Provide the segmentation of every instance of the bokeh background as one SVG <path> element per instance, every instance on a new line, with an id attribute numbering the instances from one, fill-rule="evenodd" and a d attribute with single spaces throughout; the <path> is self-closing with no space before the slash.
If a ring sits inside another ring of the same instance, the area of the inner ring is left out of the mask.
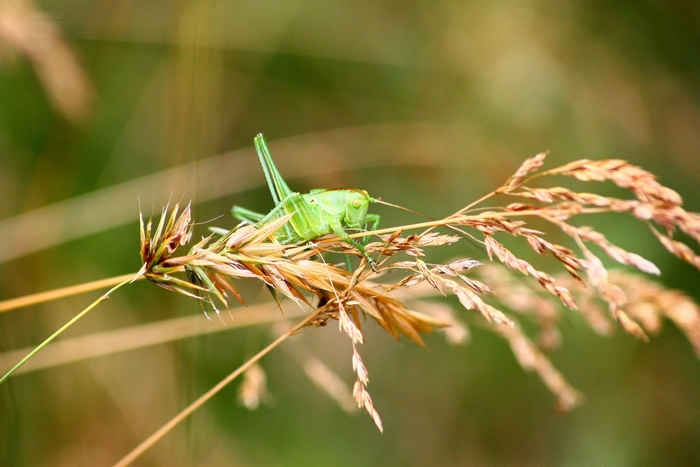
<path id="1" fill-rule="evenodd" d="M 139 269 L 137 212 L 157 213 L 166 202 L 193 200 L 195 219 L 230 228 L 235 224 L 227 213 L 234 202 L 263 212 L 272 206 L 251 142 L 255 133 L 265 132 L 276 161 L 294 189 L 352 186 L 436 217 L 445 216 L 500 185 L 525 158 L 549 149 L 551 166 L 583 158 L 624 158 L 651 171 L 685 198 L 687 210 L 700 211 L 700 3 L 625 0 L 569 2 L 543 1 L 218 1 L 0 0 L 0 300 L 131 272 Z M 474 325 L 469 345 L 453 348 L 439 336 L 427 336 L 428 350 L 393 340 L 368 321 L 362 354 L 371 376 L 370 392 L 385 424 L 382 435 L 363 413 L 347 414 L 308 380 L 299 363 L 310 354 L 319 358 L 351 385 L 350 345 L 334 326 L 308 330 L 263 360 L 271 399 L 255 412 L 238 402 L 236 381 L 145 454 L 135 465 L 408 466 L 700 466 L 700 361 L 683 335 L 670 324 L 647 345 L 619 332 L 607 338 L 595 335 L 574 312 L 562 322 L 563 344 L 550 357 L 588 401 L 570 414 L 557 413 L 553 398 L 536 376 L 521 369 L 503 340 Z M 267 325 L 233 328 L 18 375 L 0 387 L 0 466 L 110 465 L 271 340 L 275 332 Z M 116 294 L 64 334 L 69 338 L 181 317 L 203 316 L 196 302 L 139 282 Z M 34 346 L 99 295 L 95 293 L 0 314 L 0 352 Z M 624 217 L 589 219 L 613 241 L 654 261 L 664 273 L 660 280 L 699 299 L 698 273 L 666 254 L 644 227 Z M 379 207 L 385 225 L 417 221 L 409 214 Z M 268 300 L 263 289 L 253 285 L 241 289 L 250 304 Z M 481 254 L 462 244 L 430 259 Z M 612 187 L 600 184 L 586 189 L 612 194 Z"/>

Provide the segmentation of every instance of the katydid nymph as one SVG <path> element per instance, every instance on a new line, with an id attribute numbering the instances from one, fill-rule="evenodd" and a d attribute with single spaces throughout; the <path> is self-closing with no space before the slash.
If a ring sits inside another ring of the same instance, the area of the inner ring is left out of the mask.
<path id="1" fill-rule="evenodd" d="M 288 222 L 275 233 L 275 237 L 282 245 L 310 241 L 331 233 L 336 235 L 359 251 L 367 260 L 374 271 L 378 271 L 375 262 L 366 251 L 362 244 L 352 239 L 348 234 L 347 230 L 374 230 L 378 226 L 380 218 L 377 214 L 367 214 L 369 203 L 389 204 L 369 196 L 366 191 L 358 189 L 314 189 L 304 194 L 293 192 L 286 183 L 274 163 L 263 134 L 259 133 L 254 139 L 254 145 L 264 172 L 275 206 L 266 216 L 238 206 L 233 206 L 232 213 L 235 218 L 248 224 L 253 224 L 259 227 L 286 214 L 292 214 Z"/>

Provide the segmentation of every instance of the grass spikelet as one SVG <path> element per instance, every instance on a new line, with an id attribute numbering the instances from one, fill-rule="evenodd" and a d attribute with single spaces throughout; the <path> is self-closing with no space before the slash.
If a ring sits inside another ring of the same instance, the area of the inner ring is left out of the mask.
<path id="1" fill-rule="evenodd" d="M 243 373 L 243 380 L 239 388 L 238 397 L 241 404 L 250 410 L 255 410 L 259 407 L 261 403 L 268 403 L 271 399 L 271 395 L 267 389 L 267 378 L 264 370 L 259 364 L 255 364 Z"/>
<path id="2" fill-rule="evenodd" d="M 557 398 L 557 406 L 562 411 L 568 411 L 582 402 L 584 398 L 582 394 L 571 386 L 559 371 L 554 367 L 550 361 L 523 333 L 519 327 L 494 326 L 490 329 L 508 341 L 516 358 L 523 369 L 536 372 L 547 387 Z"/>
<path id="3" fill-rule="evenodd" d="M 524 181 L 526 176 L 532 172 L 539 170 L 544 163 L 547 153 L 540 153 L 533 157 L 525 160 L 518 169 L 515 174 L 508 179 L 503 186 L 497 189 L 495 193 L 508 193 L 520 187 Z"/>

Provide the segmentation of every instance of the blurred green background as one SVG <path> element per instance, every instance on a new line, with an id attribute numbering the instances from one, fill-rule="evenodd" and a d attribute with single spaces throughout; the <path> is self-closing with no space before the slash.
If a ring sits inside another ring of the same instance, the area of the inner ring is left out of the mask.
<path id="1" fill-rule="evenodd" d="M 325 1 L 56 1 L 36 3 L 0 1 L 0 300 L 138 270 L 138 209 L 157 213 L 168 200 L 193 200 L 195 221 L 205 221 L 224 214 L 215 225 L 233 227 L 228 211 L 234 202 L 263 212 L 272 206 L 251 142 L 255 133 L 265 132 L 276 161 L 294 189 L 351 186 L 440 218 L 499 186 L 529 156 L 550 149 L 549 167 L 579 159 L 622 158 L 649 170 L 684 197 L 688 211 L 700 211 L 700 3 L 648 1 Z M 670 325 L 647 345 L 619 332 L 610 338 L 596 336 L 574 312 L 562 322 L 563 346 L 552 353 L 552 361 L 588 399 L 570 414 L 558 414 L 552 397 L 536 376 L 521 369 L 504 341 L 477 326 L 467 347 L 451 348 L 438 336 L 427 336 L 428 351 L 406 342 L 396 343 L 372 322 L 366 324 L 367 343 L 360 349 L 371 376 L 370 392 L 385 424 L 381 435 L 363 413 L 346 414 L 308 380 L 289 349 L 280 348 L 263 361 L 274 403 L 251 412 L 238 403 L 235 382 L 144 455 L 134 465 L 407 466 L 700 466 L 700 362 L 684 336 Z M 219 332 L 19 375 L 0 387 L 0 466 L 110 465 L 273 338 L 266 326 Z M 66 333 L 67 338 L 200 313 L 196 302 L 139 282 L 116 294 Z M 698 273 L 666 253 L 643 226 L 624 218 L 608 216 L 584 221 L 598 226 L 612 241 L 657 263 L 665 284 L 699 298 Z M 0 352 L 36 345 L 99 295 L 94 293 L 0 315 Z M 352 384 L 349 343 L 334 325 L 304 332 L 294 339 Z M 379 207 L 385 225 L 417 221 L 409 214 Z M 243 291 L 250 303 L 267 299 L 264 291 L 253 284 Z M 480 257 L 470 246 L 451 246 L 445 255 Z M 597 184 L 585 191 L 612 192 L 609 186 Z"/>

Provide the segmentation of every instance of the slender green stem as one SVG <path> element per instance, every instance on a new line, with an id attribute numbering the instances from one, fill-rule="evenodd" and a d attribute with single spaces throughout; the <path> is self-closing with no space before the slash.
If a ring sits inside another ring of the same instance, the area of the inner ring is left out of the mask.
<path id="1" fill-rule="evenodd" d="M 7 379 L 18 369 L 58 336 L 99 304 L 108 299 L 110 294 L 125 285 L 131 282 L 134 275 L 130 275 L 126 280 L 124 280 L 112 288 L 64 325 L 45 340 L 26 356 L 21 360 L 0 379 L 0 385 Z"/>

